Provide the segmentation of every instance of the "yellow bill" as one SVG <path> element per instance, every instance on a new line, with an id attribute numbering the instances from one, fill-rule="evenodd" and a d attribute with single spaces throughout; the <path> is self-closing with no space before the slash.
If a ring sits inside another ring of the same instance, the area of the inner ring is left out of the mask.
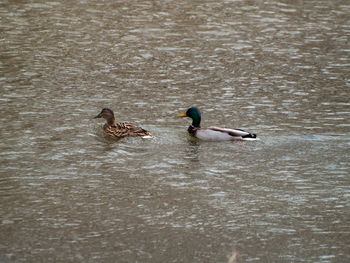
<path id="1" fill-rule="evenodd" d="M 187 117 L 187 114 L 185 113 L 178 115 L 178 117 Z"/>

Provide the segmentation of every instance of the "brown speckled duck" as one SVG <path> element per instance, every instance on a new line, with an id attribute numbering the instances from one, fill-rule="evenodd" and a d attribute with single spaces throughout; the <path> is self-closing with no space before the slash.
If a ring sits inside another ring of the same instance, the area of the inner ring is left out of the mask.
<path id="1" fill-rule="evenodd" d="M 103 118 L 107 121 L 106 122 L 103 127 L 104 131 L 109 135 L 114 138 L 118 139 L 126 137 L 130 137 L 139 136 L 143 138 L 153 138 L 153 136 L 148 131 L 143 129 L 144 128 L 139 127 L 132 123 L 124 122 L 117 122 L 116 123 L 114 114 L 112 110 L 108 108 L 104 108 L 98 115 L 93 118 Z"/>

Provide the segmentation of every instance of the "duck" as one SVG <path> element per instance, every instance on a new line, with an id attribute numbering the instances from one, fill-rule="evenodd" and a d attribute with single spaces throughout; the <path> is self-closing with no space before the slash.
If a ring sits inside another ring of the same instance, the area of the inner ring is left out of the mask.
<path id="1" fill-rule="evenodd" d="M 93 118 L 103 118 L 107 121 L 106 122 L 103 127 L 104 130 L 106 134 L 116 139 L 118 139 L 126 137 L 136 137 L 136 136 L 144 138 L 154 138 L 149 131 L 135 125 L 135 124 L 127 122 L 116 122 L 114 113 L 111 109 L 107 108 L 103 108 L 101 112 L 96 116 Z"/>
<path id="2" fill-rule="evenodd" d="M 188 117 L 192 119 L 192 124 L 188 128 L 188 133 L 193 137 L 206 141 L 223 141 L 246 140 L 257 140 L 257 135 L 253 133 L 250 133 L 240 129 L 236 129 L 216 127 L 200 128 L 201 118 L 201 114 L 198 108 L 194 107 L 190 107 L 185 113 L 178 115 L 178 117 Z"/>

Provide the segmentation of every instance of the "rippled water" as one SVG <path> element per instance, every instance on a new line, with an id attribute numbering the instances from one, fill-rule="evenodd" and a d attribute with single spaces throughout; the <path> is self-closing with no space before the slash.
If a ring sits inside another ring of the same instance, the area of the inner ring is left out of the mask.
<path id="1" fill-rule="evenodd" d="M 5 1 L 0 6 L 0 82 L 1 86 L 0 163 L 0 262 L 226 262 L 233 251 L 239 252 L 241 262 L 350 262 L 350 184 L 349 180 L 350 112 L 350 5 L 348 1 L 145 1 L 107 1 Z M 192 105 L 202 109 L 202 126 L 218 125 L 245 129 L 258 134 L 260 141 L 245 143 L 216 143 L 200 142 L 189 138 L 186 131 L 191 120 L 175 118 Z M 151 131 L 157 138 L 150 140 L 131 138 L 116 142 L 104 137 L 101 120 L 92 119 L 104 106 L 115 110 L 118 121 L 132 121 Z"/>

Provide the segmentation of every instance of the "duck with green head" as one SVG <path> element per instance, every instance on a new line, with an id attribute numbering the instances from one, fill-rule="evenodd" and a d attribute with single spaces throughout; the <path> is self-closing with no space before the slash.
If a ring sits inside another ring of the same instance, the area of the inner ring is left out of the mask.
<path id="1" fill-rule="evenodd" d="M 191 107 L 184 113 L 177 116 L 180 117 L 188 117 L 192 119 L 192 123 L 188 129 L 189 134 L 194 137 L 202 140 L 211 141 L 216 141 L 249 140 L 256 140 L 257 135 L 239 129 L 235 129 L 215 127 L 202 128 L 200 127 L 201 117 L 200 111 L 196 107 Z"/>
<path id="2" fill-rule="evenodd" d="M 112 110 L 108 108 L 104 108 L 98 115 L 93 118 L 103 118 L 107 121 L 106 122 L 103 127 L 103 128 L 107 135 L 108 135 L 114 138 L 118 139 L 126 137 L 133 137 L 138 136 L 144 138 L 153 138 L 153 136 L 148 131 L 143 129 L 144 128 L 139 127 L 132 123 L 126 122 L 117 122 L 116 123 L 114 114 Z"/>

